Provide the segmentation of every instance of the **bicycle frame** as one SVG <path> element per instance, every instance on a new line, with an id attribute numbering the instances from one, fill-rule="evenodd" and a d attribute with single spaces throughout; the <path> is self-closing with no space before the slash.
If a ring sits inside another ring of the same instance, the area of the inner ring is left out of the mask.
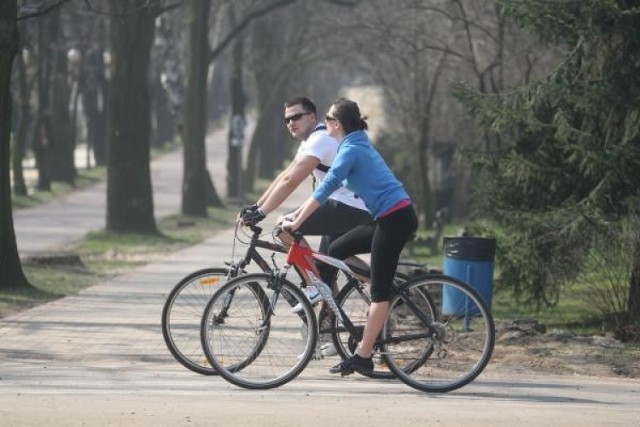
<path id="1" fill-rule="evenodd" d="M 284 276 L 288 268 L 292 266 L 298 270 L 304 272 L 311 280 L 311 282 L 318 281 L 318 286 L 328 286 L 320 281 L 317 268 L 313 260 L 318 260 L 324 263 L 332 266 L 346 273 L 351 277 L 358 275 L 344 262 L 335 258 L 321 254 L 307 247 L 303 247 L 300 243 L 302 239 L 302 234 L 298 233 L 293 233 L 294 239 L 287 254 L 286 260 L 287 264 L 284 268 Z M 325 296 L 325 301 L 350 334 L 360 340 L 362 339 L 362 334 L 355 326 L 348 317 L 342 308 L 338 306 L 331 293 Z M 371 303 L 358 286 L 357 290 L 368 303 Z"/>
<path id="2" fill-rule="evenodd" d="M 349 278 L 369 278 L 367 272 L 351 266 L 343 261 L 320 253 L 310 248 L 300 245 L 304 235 L 298 232 L 293 232 L 293 240 L 288 250 L 284 246 L 258 239 L 264 230 L 257 226 L 250 226 L 253 233 L 250 243 L 244 258 L 233 266 L 235 275 L 253 260 L 265 272 L 275 272 L 257 250 L 257 248 L 266 249 L 281 253 L 286 253 L 286 266 L 282 269 L 285 276 L 290 267 L 294 267 L 301 278 L 310 277 L 312 283 L 314 279 L 321 280 L 314 260 L 330 265 L 344 272 Z M 326 302 L 350 334 L 360 340 L 362 333 L 358 330 L 332 296 L 329 296 Z M 429 333 L 436 333 L 435 329 L 431 326 L 431 322 L 413 303 L 410 299 L 400 295 L 401 298 L 429 329 Z M 367 303 L 371 302 L 360 286 L 352 285 Z M 289 295 L 282 295 L 285 299 L 290 300 Z"/>
<path id="3" fill-rule="evenodd" d="M 303 247 L 300 243 L 303 237 L 301 233 L 293 232 L 294 239 L 288 251 L 286 259 L 285 274 L 288 267 L 292 266 L 300 271 L 304 271 L 312 280 L 315 278 L 320 281 L 317 268 L 313 260 L 318 260 L 323 263 L 330 265 L 344 272 L 349 276 L 353 277 L 358 274 L 352 270 L 348 264 L 342 261 L 315 251 L 308 247 Z M 350 333 L 360 341 L 362 338 L 362 333 L 355 327 L 341 307 L 338 306 L 332 295 L 329 295 L 329 300 L 325 299 L 330 308 L 343 324 Z M 415 305 L 411 299 L 400 293 L 399 297 L 418 317 L 428 329 L 428 333 L 420 335 L 425 336 L 436 334 L 437 330 L 432 325 L 432 321 Z M 355 288 L 359 293 L 369 304 L 370 302 L 359 286 Z M 397 290 L 398 288 L 396 284 L 392 282 L 392 286 Z M 392 342 L 397 341 L 392 338 L 387 342 Z M 383 344 L 379 340 L 376 345 Z"/>

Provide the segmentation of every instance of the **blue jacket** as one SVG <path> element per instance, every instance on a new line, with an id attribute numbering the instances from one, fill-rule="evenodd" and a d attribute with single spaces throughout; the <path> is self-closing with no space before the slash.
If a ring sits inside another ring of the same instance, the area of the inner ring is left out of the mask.
<path id="1" fill-rule="evenodd" d="M 402 200 L 409 198 L 401 183 L 394 175 L 378 152 L 371 144 L 367 135 L 364 131 L 357 131 L 347 134 L 340 144 L 337 154 L 325 178 L 313 194 L 313 198 L 320 203 L 324 202 L 332 193 L 343 185 L 363 200 L 371 213 L 377 218 L 382 214 Z"/>

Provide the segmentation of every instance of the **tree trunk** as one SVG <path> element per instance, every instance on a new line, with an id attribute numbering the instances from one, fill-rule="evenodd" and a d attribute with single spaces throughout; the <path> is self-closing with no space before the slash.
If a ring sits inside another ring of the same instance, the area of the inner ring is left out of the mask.
<path id="1" fill-rule="evenodd" d="M 112 65 L 112 82 L 109 99 L 109 154 L 107 164 L 107 231 L 123 232 L 158 233 L 154 215 L 154 208 L 150 169 L 150 106 L 148 88 L 148 75 L 150 51 L 154 33 L 154 21 L 160 5 L 160 1 L 144 0 L 110 0 L 110 10 L 117 18 L 111 19 Z"/>
<path id="2" fill-rule="evenodd" d="M 246 98 L 243 86 L 243 60 L 244 42 L 242 36 L 238 36 L 240 37 L 234 44 L 232 54 L 232 70 L 229 83 L 231 103 L 231 111 L 228 142 L 227 177 L 227 194 L 231 197 L 236 197 L 241 205 L 244 191 L 243 178 L 242 149 L 246 140 L 244 130 L 246 124 L 245 113 Z M 230 6 L 229 11 L 230 23 L 233 28 L 236 24 L 234 8 Z"/>
<path id="3" fill-rule="evenodd" d="M 43 17 L 38 20 L 38 62 L 37 66 L 38 106 L 34 129 L 32 136 L 32 148 L 34 152 L 36 166 L 38 173 L 38 177 L 36 188 L 39 191 L 51 191 L 51 172 L 50 168 L 51 162 L 51 108 L 50 87 L 51 65 L 51 52 L 48 42 L 50 38 L 51 24 L 48 17 Z"/>
<path id="4" fill-rule="evenodd" d="M 291 146 L 287 143 L 290 139 L 284 134 L 285 128 L 282 123 L 283 104 L 285 100 L 281 90 L 272 86 L 268 91 L 262 90 L 257 86 L 257 120 L 254 132 L 252 136 L 247 162 L 246 183 L 247 191 L 252 191 L 256 177 L 271 179 L 274 175 L 277 169 L 281 168 L 291 152 Z M 274 86 L 279 84 L 275 81 Z"/>
<path id="5" fill-rule="evenodd" d="M 191 0 L 189 4 L 189 35 L 187 61 L 187 86 L 183 114 L 184 132 L 184 149 L 182 199 L 182 214 L 206 218 L 208 201 L 207 193 L 209 180 L 206 165 L 205 137 L 206 131 L 206 101 L 207 73 L 209 62 L 208 23 L 210 6 L 210 0 Z"/>
<path id="6" fill-rule="evenodd" d="M 17 15 L 17 0 L 4 0 L 0 5 L 0 290 L 13 290 L 30 286 L 22 270 L 17 247 L 12 215 L 12 204 L 10 180 L 10 154 L 11 114 L 12 110 L 10 90 L 11 84 L 11 69 L 17 46 L 18 33 L 16 21 Z"/>
<path id="7" fill-rule="evenodd" d="M 153 108 L 155 120 L 155 128 L 153 142 L 153 147 L 162 147 L 166 144 L 174 140 L 176 133 L 176 128 L 173 115 L 171 109 L 171 104 L 167 93 L 160 81 L 160 77 L 157 77 L 153 85 Z"/>
<path id="8" fill-rule="evenodd" d="M 273 178 L 279 168 L 289 159 L 291 151 L 290 138 L 283 133 L 284 127 L 282 123 L 283 102 L 284 98 L 280 92 L 271 101 L 267 110 L 263 110 L 261 115 L 264 119 L 262 126 L 262 152 L 259 158 L 258 171 L 259 178 L 269 179 Z"/>
<path id="9" fill-rule="evenodd" d="M 14 179 L 13 190 L 14 194 L 23 196 L 27 195 L 27 189 L 22 165 L 27 146 L 28 136 L 28 130 L 32 119 L 31 112 L 26 68 L 24 60 L 21 54 L 16 55 L 16 61 L 18 68 L 17 78 L 18 82 L 18 94 L 19 118 L 16 132 L 14 138 L 14 145 L 12 155 L 12 159 L 13 181 Z"/>
<path id="10" fill-rule="evenodd" d="M 51 86 L 51 133 L 49 134 L 51 143 L 51 181 L 59 181 L 74 185 L 76 174 L 74 158 L 74 150 L 72 138 L 71 119 L 69 108 L 71 93 L 68 78 L 68 62 L 66 49 L 62 39 L 62 21 L 60 17 L 60 9 L 56 8 L 49 15 L 50 37 L 47 41 L 47 45 L 51 46 L 53 62 Z"/>
<path id="11" fill-rule="evenodd" d="M 418 210 L 423 213 L 424 223 L 423 225 L 430 229 L 435 219 L 435 207 L 433 202 L 431 181 L 429 175 L 429 138 L 430 131 L 426 130 L 420 137 L 418 154 L 419 164 L 420 187 L 419 203 L 420 205 Z M 426 124 L 425 128 L 430 128 L 430 126 Z"/>
<path id="12" fill-rule="evenodd" d="M 92 148 L 95 162 L 97 166 L 102 166 L 106 165 L 107 159 L 107 135 L 106 80 L 104 72 L 103 53 L 103 46 L 87 51 L 85 77 L 83 80 L 82 95 L 82 103 L 84 112 L 86 117 L 87 135 L 87 143 Z"/>
<path id="13" fill-rule="evenodd" d="M 628 309 L 629 322 L 633 324 L 640 324 L 640 228 L 640 217 L 636 216 L 630 220 L 634 226 L 630 228 L 634 234 L 632 253 L 633 254 L 632 261 L 628 301 L 627 305 Z"/>
<path id="14" fill-rule="evenodd" d="M 273 178 L 275 171 L 281 168 L 292 152 L 291 140 L 283 123 L 283 103 L 291 96 L 290 83 L 300 77 L 294 50 L 281 48 L 282 43 L 286 45 L 291 41 L 286 39 L 288 31 L 280 31 L 274 34 L 273 25 L 289 26 L 290 22 L 279 22 L 271 19 L 267 20 L 262 19 L 254 24 L 251 39 L 253 48 L 249 59 L 252 64 L 250 68 L 255 82 L 255 95 L 256 123 L 248 153 L 245 179 L 247 191 L 253 191 L 254 183 L 257 177 L 269 179 Z"/>

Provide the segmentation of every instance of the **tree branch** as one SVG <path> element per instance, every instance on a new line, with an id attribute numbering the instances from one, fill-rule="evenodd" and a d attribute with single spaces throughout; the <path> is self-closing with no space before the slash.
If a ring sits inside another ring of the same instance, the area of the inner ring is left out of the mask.
<path id="1" fill-rule="evenodd" d="M 37 10 L 36 12 L 30 13 L 17 17 L 17 21 L 38 17 L 44 16 L 53 10 L 71 1 L 72 0 L 59 0 L 58 2 L 47 6 Z"/>
<path id="2" fill-rule="evenodd" d="M 211 52 L 209 56 L 209 60 L 212 61 L 220 54 L 233 39 L 247 27 L 249 23 L 258 18 L 269 13 L 274 10 L 295 2 L 298 0 L 279 0 L 261 9 L 259 9 L 250 13 L 234 28 L 230 32 Z"/>
<path id="3" fill-rule="evenodd" d="M 359 5 L 360 4 L 360 0 L 323 0 L 324 2 L 334 4 L 339 6 L 348 7 L 355 7 Z"/>
<path id="4" fill-rule="evenodd" d="M 102 11 L 97 9 L 91 4 L 91 0 L 84 0 L 85 6 L 89 11 L 101 16 L 114 17 L 120 17 L 124 16 L 128 13 L 131 13 L 149 7 L 149 5 L 145 5 L 133 8 L 120 14 L 116 14 Z M 170 11 L 179 7 L 183 5 L 185 0 L 178 0 L 177 2 L 158 9 L 158 12 L 154 15 L 158 16 L 166 12 Z"/>

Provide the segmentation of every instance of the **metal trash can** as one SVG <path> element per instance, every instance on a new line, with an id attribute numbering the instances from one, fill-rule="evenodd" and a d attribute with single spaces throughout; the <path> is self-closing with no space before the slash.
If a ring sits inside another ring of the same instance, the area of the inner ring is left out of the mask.
<path id="1" fill-rule="evenodd" d="M 461 237 L 444 237 L 444 253 L 445 253 L 443 270 L 444 274 L 463 281 L 467 283 L 477 290 L 490 308 L 492 300 L 493 279 L 496 242 L 495 238 Z M 443 286 L 443 315 L 474 315 L 478 313 L 477 306 L 468 307 L 466 299 L 463 294 L 454 288 L 447 286 Z"/>

